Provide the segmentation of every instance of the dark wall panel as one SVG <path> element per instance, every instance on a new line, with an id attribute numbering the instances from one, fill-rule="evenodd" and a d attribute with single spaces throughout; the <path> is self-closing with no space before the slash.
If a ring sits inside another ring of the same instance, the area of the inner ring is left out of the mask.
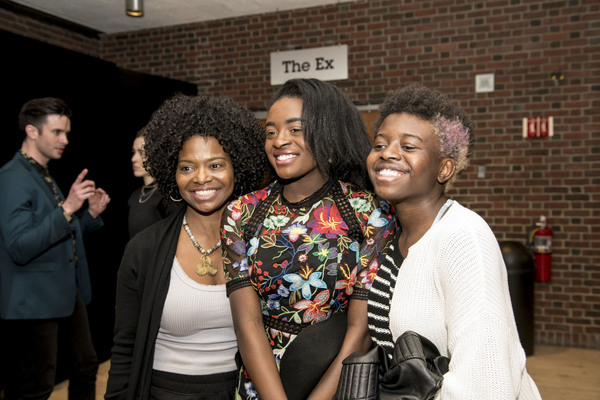
<path id="1" fill-rule="evenodd" d="M 0 45 L 3 61 L 0 65 L 0 76 L 2 92 L 0 99 L 0 166 L 8 161 L 20 147 L 22 136 L 17 124 L 18 112 L 23 103 L 32 98 L 50 96 L 64 98 L 73 110 L 71 140 L 61 160 L 50 162 L 49 167 L 65 196 L 75 178 L 84 167 L 89 169 L 88 177 L 108 192 L 113 200 L 103 215 L 105 227 L 84 237 L 90 267 L 93 287 L 93 299 L 88 309 L 94 342 L 101 361 L 109 359 L 112 339 L 116 274 L 123 250 L 128 239 L 127 224 L 127 200 L 131 192 L 143 182 L 133 177 L 130 163 L 131 147 L 136 131 L 145 125 L 154 110 L 167 98 L 177 92 L 196 94 L 196 85 L 119 69 L 114 64 L 6 32 L 0 30 Z"/>

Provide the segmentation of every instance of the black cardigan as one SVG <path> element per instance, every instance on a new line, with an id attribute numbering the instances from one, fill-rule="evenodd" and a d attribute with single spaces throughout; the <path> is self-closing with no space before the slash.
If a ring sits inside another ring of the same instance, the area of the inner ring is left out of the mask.
<path id="1" fill-rule="evenodd" d="M 118 272 L 116 299 L 116 313 L 113 349 L 105 399 L 148 399 L 149 395 L 155 344 L 160 324 L 162 313 L 170 282 L 170 274 L 176 250 L 183 217 L 186 207 L 182 207 L 177 212 L 151 226 L 134 237 L 127 245 Z"/>

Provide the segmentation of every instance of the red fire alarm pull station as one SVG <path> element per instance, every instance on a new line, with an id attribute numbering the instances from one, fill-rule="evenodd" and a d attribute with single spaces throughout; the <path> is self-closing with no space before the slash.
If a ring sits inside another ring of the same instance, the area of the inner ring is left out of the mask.
<path id="1" fill-rule="evenodd" d="M 553 137 L 553 117 L 533 117 L 531 118 L 523 118 L 523 138 L 536 137 Z"/>

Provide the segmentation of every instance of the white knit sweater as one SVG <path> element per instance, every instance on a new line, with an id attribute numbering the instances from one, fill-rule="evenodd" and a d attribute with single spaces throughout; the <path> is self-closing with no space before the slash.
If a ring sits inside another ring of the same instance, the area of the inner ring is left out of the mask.
<path id="1" fill-rule="evenodd" d="M 449 372 L 445 374 L 442 388 L 436 396 L 437 400 L 462 400 L 541 399 L 538 389 L 525 368 L 526 357 L 519 340 L 510 299 L 506 269 L 497 240 L 486 222 L 477 214 L 454 202 L 442 219 L 435 223 L 423 237 L 409 249 L 407 257 L 404 262 L 396 249 L 391 249 L 373 286 L 369 301 L 369 326 L 376 342 L 385 341 L 380 328 L 385 310 L 389 309 L 388 339 L 395 341 L 405 330 L 415 331 L 431 340 L 438 348 L 441 354 L 451 357 Z"/>

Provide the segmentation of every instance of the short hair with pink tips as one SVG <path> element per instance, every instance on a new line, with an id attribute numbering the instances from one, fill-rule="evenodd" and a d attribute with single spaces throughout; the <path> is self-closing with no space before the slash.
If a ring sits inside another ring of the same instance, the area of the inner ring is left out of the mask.
<path id="1" fill-rule="evenodd" d="M 411 83 L 399 89 L 389 92 L 379 109 L 379 117 L 375 124 L 376 133 L 387 116 L 394 114 L 407 113 L 430 123 L 433 127 L 433 131 L 439 138 L 439 147 L 441 156 L 454 159 L 456 173 L 445 185 L 445 193 L 449 190 L 459 174 L 469 165 L 474 139 L 471 121 L 460 107 L 454 104 L 450 98 L 441 92 L 426 87 L 418 83 Z"/>

